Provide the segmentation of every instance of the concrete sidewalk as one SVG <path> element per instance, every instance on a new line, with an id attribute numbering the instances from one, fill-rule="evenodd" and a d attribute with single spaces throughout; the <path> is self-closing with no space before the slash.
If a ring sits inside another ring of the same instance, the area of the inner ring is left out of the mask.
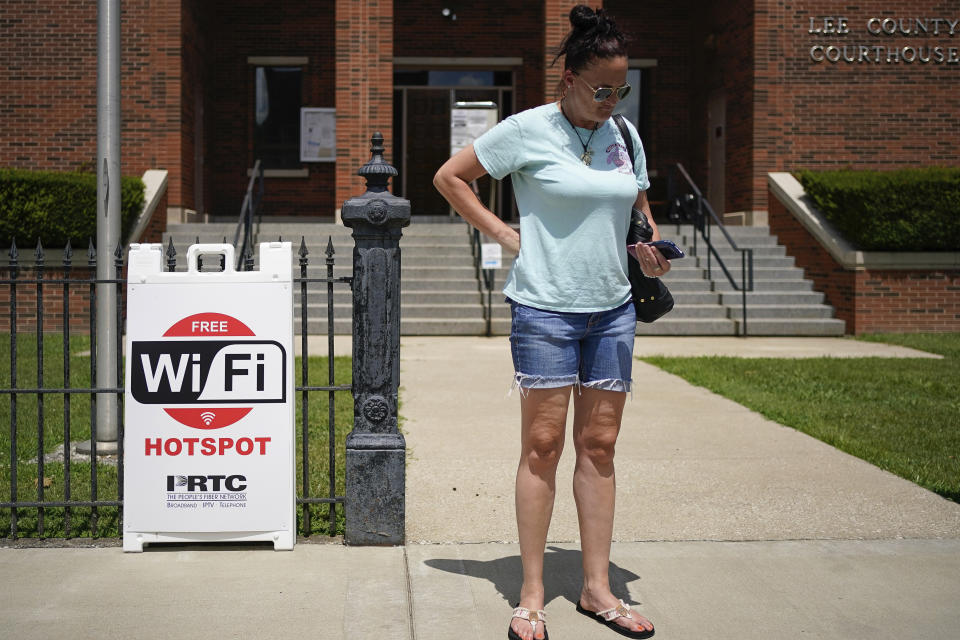
<path id="1" fill-rule="evenodd" d="M 960 637 L 960 506 L 639 361 L 617 454 L 618 502 L 611 572 L 614 590 L 657 624 L 657 638 L 698 640 L 704 638 L 943 639 Z M 518 395 L 507 396 L 512 370 L 506 338 L 403 338 L 401 354 L 401 411 L 409 452 L 407 475 L 407 546 L 398 548 L 350 548 L 337 544 L 299 544 L 291 554 L 240 546 L 159 548 L 140 554 L 123 554 L 119 548 L 0 549 L 0 572 L 9 588 L 0 603 L 0 638 L 269 638 L 307 635 L 320 638 L 503 639 L 520 586 L 520 565 L 513 514 L 513 487 L 518 441 Z M 555 640 L 621 637 L 574 612 L 581 576 L 576 517 L 570 490 L 573 457 L 567 451 L 559 471 L 557 500 L 546 559 L 548 629 Z M 842 339 L 673 339 L 638 337 L 636 353 L 732 354 L 792 357 L 819 355 L 918 357 L 918 352 Z"/>

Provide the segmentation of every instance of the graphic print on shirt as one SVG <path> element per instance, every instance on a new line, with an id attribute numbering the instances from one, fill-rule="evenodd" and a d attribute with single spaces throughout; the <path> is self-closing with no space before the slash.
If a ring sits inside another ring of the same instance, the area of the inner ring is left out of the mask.
<path id="1" fill-rule="evenodd" d="M 607 147 L 606 151 L 607 155 L 607 164 L 616 166 L 619 173 L 629 174 L 633 173 L 633 169 L 631 165 L 630 159 L 625 146 L 615 142 Z"/>

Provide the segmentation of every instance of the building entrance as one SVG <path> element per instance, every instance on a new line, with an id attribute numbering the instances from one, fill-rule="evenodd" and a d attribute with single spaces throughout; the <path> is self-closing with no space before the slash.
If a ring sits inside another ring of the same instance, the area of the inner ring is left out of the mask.
<path id="1" fill-rule="evenodd" d="M 394 194 L 410 200 L 412 215 L 448 218 L 452 215 L 449 206 L 433 186 L 432 179 L 436 171 L 450 156 L 451 110 L 457 102 L 491 101 L 499 107 L 498 120 L 514 113 L 512 72 L 487 70 L 428 70 L 398 69 L 394 75 L 394 132 L 393 163 L 400 173 L 393 185 Z M 511 220 L 515 217 L 513 199 L 508 185 L 498 184 L 491 189 L 491 178 L 484 176 L 477 185 L 483 202 L 502 218 Z"/>

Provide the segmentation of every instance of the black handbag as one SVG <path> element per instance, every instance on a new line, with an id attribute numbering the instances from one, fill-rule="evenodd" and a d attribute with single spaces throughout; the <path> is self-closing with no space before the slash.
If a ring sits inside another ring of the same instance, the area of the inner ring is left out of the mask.
<path id="1" fill-rule="evenodd" d="M 639 261 L 628 257 L 628 273 L 637 320 L 646 323 L 652 323 L 673 309 L 674 300 L 670 292 L 660 278 L 644 276 Z M 627 235 L 627 244 L 635 244 L 639 242 L 648 242 L 652 240 L 653 230 L 643 212 L 633 207 L 631 214 Z M 612 116 L 620 130 L 632 162 L 635 158 L 632 139 L 620 114 Z"/>

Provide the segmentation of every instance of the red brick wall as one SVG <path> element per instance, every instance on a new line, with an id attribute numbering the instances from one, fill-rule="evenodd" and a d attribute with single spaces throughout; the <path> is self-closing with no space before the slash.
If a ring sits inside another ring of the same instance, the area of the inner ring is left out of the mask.
<path id="1" fill-rule="evenodd" d="M 664 175 L 673 164 L 681 162 L 699 178 L 705 170 L 706 142 L 700 132 L 706 129 L 705 118 L 701 124 L 698 116 L 706 107 L 706 97 L 690 89 L 692 83 L 703 88 L 707 79 L 694 75 L 702 68 L 703 56 L 699 53 L 706 35 L 705 19 L 689 0 L 680 0 L 670 3 L 640 3 L 630 0 L 606 0 L 604 6 L 620 27 L 631 39 L 627 47 L 631 58 L 656 59 L 657 65 L 649 72 L 650 126 L 643 143 L 649 169 Z"/>
<path id="2" fill-rule="evenodd" d="M 522 57 L 522 65 L 515 73 L 517 111 L 536 106 L 553 99 L 553 87 L 549 84 L 544 90 L 544 43 L 542 37 L 544 21 L 543 2 L 512 2 L 508 0 L 492 0 L 481 3 L 463 3 L 456 6 L 457 20 L 453 21 L 440 14 L 441 4 L 426 9 L 422 3 L 394 2 L 394 54 L 398 57 Z"/>
<path id="3" fill-rule="evenodd" d="M 3 166 L 62 171 L 94 171 L 97 143 L 97 1 L 93 0 L 6 0 L 0 13 L 0 60 L 0 87 L 0 162 Z M 169 55 L 179 51 L 179 0 L 126 0 L 121 4 L 122 168 L 123 175 L 141 175 L 147 168 L 169 168 L 171 201 L 180 203 L 179 162 L 179 55 Z"/>
<path id="4" fill-rule="evenodd" d="M 357 175 L 357 170 L 371 159 L 370 142 L 372 133 L 380 130 L 389 148 L 393 139 L 393 59 L 394 55 L 393 2 L 388 0 L 335 0 L 336 36 L 335 69 L 337 81 L 331 96 L 335 95 L 337 118 L 336 206 L 340 207 L 347 199 L 365 193 L 365 181 Z"/>
<path id="5" fill-rule="evenodd" d="M 809 52 L 814 45 L 848 47 L 943 47 L 945 60 L 951 47 L 960 47 L 960 30 L 952 37 L 943 32 L 947 27 L 941 23 L 941 35 L 873 35 L 866 30 L 869 18 L 960 18 L 957 3 L 934 0 L 872 0 L 851 5 L 825 0 L 788 3 L 777 0 L 757 0 L 755 125 L 752 208 L 766 209 L 766 173 L 772 171 L 853 167 L 859 169 L 888 169 L 912 166 L 957 165 L 960 159 L 960 63 L 886 63 L 885 52 L 880 63 L 814 62 Z M 823 30 L 823 17 L 846 17 L 848 34 L 809 34 L 811 17 L 815 18 L 815 27 Z"/>
<path id="6" fill-rule="evenodd" d="M 960 332 L 960 270 L 948 271 L 922 270 L 871 270 L 856 273 L 857 303 L 856 333 L 881 332 Z"/>
<path id="7" fill-rule="evenodd" d="M 570 31 L 571 27 L 569 16 L 571 9 L 578 4 L 584 4 L 583 0 L 543 0 L 544 14 L 543 23 L 540 28 L 543 34 L 544 50 L 544 66 L 545 70 L 544 83 L 546 102 L 558 98 L 557 88 L 563 73 L 563 58 L 551 66 L 564 36 Z M 595 2 L 589 5 L 593 8 L 603 7 L 603 2 Z"/>
<path id="8" fill-rule="evenodd" d="M 825 293 L 827 303 L 834 307 L 837 317 L 846 322 L 846 332 L 856 334 L 879 332 L 960 332 L 960 270 L 851 270 L 843 268 L 797 220 L 773 194 L 768 192 L 770 229 L 804 270 L 806 278 L 813 280 L 815 290 Z"/>

